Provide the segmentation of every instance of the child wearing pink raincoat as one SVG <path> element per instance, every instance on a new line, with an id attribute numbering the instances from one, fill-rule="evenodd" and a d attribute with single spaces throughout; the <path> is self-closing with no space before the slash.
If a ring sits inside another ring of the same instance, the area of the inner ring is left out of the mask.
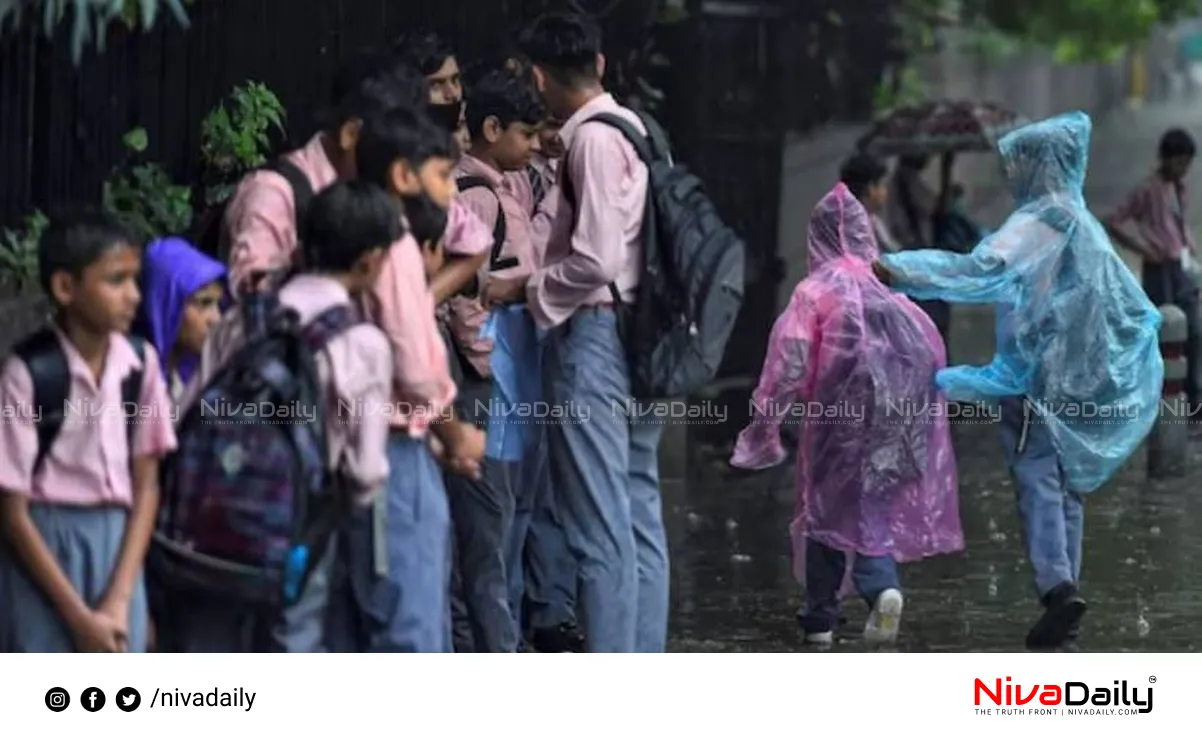
<path id="1" fill-rule="evenodd" d="M 812 214 L 808 242 L 810 275 L 795 288 L 790 304 L 776 322 L 759 383 L 753 395 L 753 421 L 739 436 L 731 466 L 744 469 L 767 469 L 786 460 L 779 429 L 788 419 L 802 419 L 797 465 L 797 504 L 791 528 L 796 574 L 807 590 L 800 618 L 808 642 L 829 644 L 840 621 L 840 588 L 846 577 L 872 609 L 863 636 L 873 644 L 896 640 L 903 603 L 897 564 L 964 549 L 958 506 L 957 477 L 944 398 L 935 386 L 934 375 L 945 363 L 945 349 L 935 325 L 913 302 L 883 285 L 870 268 L 878 253 L 869 214 L 842 182 L 818 203 Z"/>

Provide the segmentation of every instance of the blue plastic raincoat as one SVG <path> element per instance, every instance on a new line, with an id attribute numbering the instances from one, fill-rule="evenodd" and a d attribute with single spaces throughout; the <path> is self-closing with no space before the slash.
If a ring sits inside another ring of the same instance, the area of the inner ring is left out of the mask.
<path id="1" fill-rule="evenodd" d="M 494 342 L 490 360 L 493 383 L 486 456 L 499 461 L 512 462 L 521 460 L 526 453 L 532 425 L 546 424 L 540 417 L 538 407 L 543 398 L 541 387 L 541 346 L 537 329 L 524 304 L 494 309 L 481 334 Z"/>
<path id="2" fill-rule="evenodd" d="M 893 274 L 893 285 L 913 297 L 964 303 L 997 303 L 996 355 L 987 367 L 955 367 L 940 371 L 936 380 L 951 400 L 987 401 L 1006 396 L 1025 396 L 1052 436 L 1069 489 L 1079 493 L 1092 492 L 1108 481 L 1148 434 L 1157 416 L 1163 380 L 1163 364 L 1158 349 L 1159 312 L 1148 300 L 1135 277 L 1116 254 L 1101 224 L 1088 212 L 1083 193 L 1091 128 L 1089 116 L 1077 111 L 1026 126 L 1002 138 L 998 147 L 1017 208 L 1004 225 L 966 256 L 928 249 L 885 256 L 880 261 Z"/>

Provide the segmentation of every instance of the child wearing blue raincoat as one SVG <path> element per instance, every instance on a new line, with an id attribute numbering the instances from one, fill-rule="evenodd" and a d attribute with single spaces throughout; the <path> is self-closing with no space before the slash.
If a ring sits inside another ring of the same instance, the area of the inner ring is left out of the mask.
<path id="1" fill-rule="evenodd" d="M 1029 648 L 1054 648 L 1076 638 L 1086 606 L 1078 591 L 1083 533 L 1082 494 L 1096 491 L 1116 473 L 1150 431 L 1158 413 L 1164 369 L 1158 348 L 1160 315 L 1114 250 L 1102 225 L 1088 212 L 1083 193 L 1091 129 L 1090 117 L 1077 111 L 1023 127 L 1004 137 L 997 145 L 1017 208 L 1002 227 L 966 255 L 929 250 L 882 256 L 876 270 L 893 286 L 914 298 L 997 305 L 996 353 L 987 367 L 954 367 L 938 372 L 937 382 L 951 400 L 992 402 L 1001 399 L 1004 452 L 1018 491 L 1018 504 L 1036 587 L 1046 612 L 1026 636 Z"/>

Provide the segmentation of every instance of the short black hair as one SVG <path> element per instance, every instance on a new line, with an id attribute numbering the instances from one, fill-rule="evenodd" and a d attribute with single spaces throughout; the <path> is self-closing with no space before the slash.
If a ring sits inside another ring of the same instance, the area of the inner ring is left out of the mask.
<path id="1" fill-rule="evenodd" d="M 539 97 L 527 77 L 503 70 L 497 70 L 487 74 L 472 86 L 467 97 L 466 120 L 469 132 L 474 140 L 482 136 L 484 122 L 491 117 L 497 118 L 503 130 L 514 123 L 524 123 L 536 127 L 544 118 L 543 108 Z"/>
<path id="2" fill-rule="evenodd" d="M 394 55 L 376 50 L 357 50 L 346 59 L 336 75 L 331 91 L 329 105 L 319 118 L 320 125 L 327 130 L 336 128 L 351 120 L 362 119 L 373 111 L 387 110 L 402 105 L 418 106 L 424 104 L 428 95 L 424 78 L 416 69 Z"/>
<path id="3" fill-rule="evenodd" d="M 880 182 L 888 173 L 887 167 L 878 159 L 866 153 L 858 153 L 847 160 L 841 168 L 840 179 L 857 199 L 863 201 L 870 187 Z"/>
<path id="4" fill-rule="evenodd" d="M 596 59 L 602 48 L 602 34 L 599 26 L 587 15 L 580 13 L 556 13 L 540 16 L 522 32 L 519 43 L 522 53 L 533 64 L 543 69 L 559 83 L 570 86 L 598 82 Z"/>
<path id="5" fill-rule="evenodd" d="M 307 209 L 302 242 L 307 268 L 318 271 L 343 272 L 350 270 L 363 254 L 382 247 L 388 247 L 403 236 L 401 212 L 393 198 L 377 185 L 361 181 L 335 183 L 318 193 Z"/>
<path id="6" fill-rule="evenodd" d="M 1159 158 L 1164 159 L 1181 156 L 1194 157 L 1196 153 L 1196 145 L 1194 140 L 1188 132 L 1180 128 L 1174 128 L 1166 132 L 1162 137 L 1159 144 Z"/>
<path id="7" fill-rule="evenodd" d="M 449 59 L 456 56 L 453 49 L 443 38 L 433 31 L 421 30 L 404 34 L 396 39 L 392 45 L 393 53 L 403 61 L 426 77 L 437 73 Z"/>
<path id="8" fill-rule="evenodd" d="M 128 245 L 139 249 L 142 244 L 135 233 L 118 217 L 95 208 L 72 208 L 51 217 L 50 224 L 40 238 L 38 248 L 38 262 L 41 285 L 47 296 L 51 296 L 51 278 L 56 272 L 64 271 L 77 278 L 82 275 L 85 269 L 100 259 L 104 253 L 120 245 Z"/>
<path id="9" fill-rule="evenodd" d="M 360 179 L 384 188 L 389 188 L 388 175 L 394 163 L 402 158 L 413 168 L 418 170 L 429 158 L 440 157 L 454 160 L 457 156 L 451 133 L 432 122 L 422 109 L 403 106 L 384 112 L 374 112 L 363 121 L 356 150 L 356 162 Z"/>

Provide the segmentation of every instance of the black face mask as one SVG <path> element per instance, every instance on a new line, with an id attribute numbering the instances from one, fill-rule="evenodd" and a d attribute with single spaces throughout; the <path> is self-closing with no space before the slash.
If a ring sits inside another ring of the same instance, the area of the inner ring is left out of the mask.
<path id="1" fill-rule="evenodd" d="M 417 196 L 402 196 L 406 219 L 411 233 L 423 249 L 428 244 L 432 245 L 442 238 L 446 230 L 448 222 L 448 211 L 433 201 L 425 192 Z"/>
<path id="2" fill-rule="evenodd" d="M 456 132 L 460 125 L 462 119 L 464 104 L 461 100 L 450 103 L 428 103 L 428 113 L 432 121 L 438 126 L 451 133 Z"/>

